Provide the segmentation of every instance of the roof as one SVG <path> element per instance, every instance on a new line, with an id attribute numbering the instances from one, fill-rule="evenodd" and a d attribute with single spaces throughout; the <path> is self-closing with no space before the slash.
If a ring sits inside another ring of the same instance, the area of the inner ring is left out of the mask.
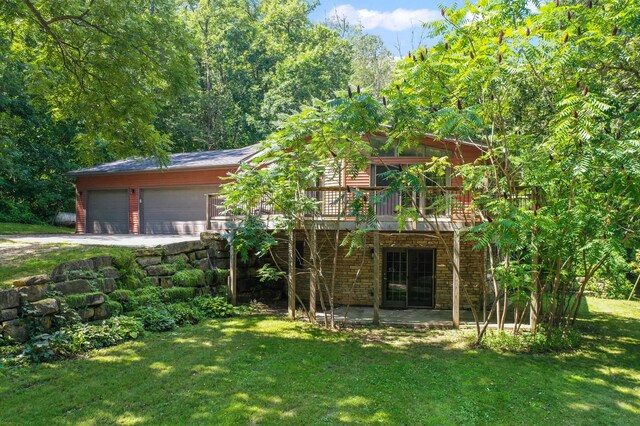
<path id="1" fill-rule="evenodd" d="M 146 158 L 138 159 L 134 158 L 121 160 L 113 162 L 101 164 L 94 167 L 67 172 L 67 174 L 72 176 L 102 174 L 143 172 L 161 170 L 165 171 L 195 169 L 202 169 L 226 166 L 236 166 L 259 151 L 258 145 L 253 145 L 242 148 L 223 150 L 173 154 L 169 155 L 169 159 L 168 163 L 165 167 L 161 167 L 155 158 Z"/>

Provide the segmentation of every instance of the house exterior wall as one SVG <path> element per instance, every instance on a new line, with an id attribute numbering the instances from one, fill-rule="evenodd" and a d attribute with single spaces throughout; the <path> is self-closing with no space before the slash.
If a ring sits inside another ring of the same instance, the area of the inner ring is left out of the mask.
<path id="1" fill-rule="evenodd" d="M 140 189 L 156 187 L 188 186 L 193 185 L 221 184 L 229 173 L 235 172 L 236 168 L 222 168 L 202 170 L 159 172 L 126 173 L 109 175 L 78 176 L 76 183 L 76 233 L 86 233 L 86 203 L 89 190 L 129 188 L 129 233 L 136 234 L 140 232 L 140 216 L 139 211 Z"/>
<path id="2" fill-rule="evenodd" d="M 480 149 L 473 146 L 463 145 L 456 146 L 456 144 L 452 142 L 444 140 L 439 141 L 429 138 L 423 138 L 422 144 L 433 148 L 444 149 L 450 152 L 451 156 L 450 161 L 455 166 L 467 163 L 471 163 L 478 159 L 482 153 Z M 386 157 L 384 158 L 372 158 L 371 164 L 385 164 L 389 165 L 396 164 L 407 164 L 424 163 L 432 160 L 429 158 L 403 157 Z M 369 166 L 366 170 L 362 170 L 357 176 L 346 176 L 346 186 L 365 187 L 371 186 L 371 171 Z M 450 184 L 453 186 L 462 186 L 462 179 L 458 177 L 453 179 Z"/>
<path id="3" fill-rule="evenodd" d="M 441 233 L 442 239 L 433 233 L 416 232 L 390 233 L 380 233 L 380 238 L 382 255 L 385 249 L 398 248 L 425 249 L 436 249 L 436 260 L 435 309 L 453 309 L 452 294 L 453 268 L 450 255 L 453 249 L 453 233 Z M 338 249 L 335 285 L 335 303 L 341 305 L 350 305 L 373 306 L 373 286 L 374 266 L 372 257 L 373 237 L 369 235 L 364 247 L 347 257 L 348 248 L 342 247 Z M 486 281 L 484 252 L 472 250 L 472 243 L 461 241 L 460 273 L 461 277 L 460 303 L 462 309 L 469 309 L 472 304 L 477 308 L 481 307 Z M 336 231 L 317 231 L 317 245 L 322 257 L 324 280 L 327 286 L 331 285 L 332 277 L 333 245 Z M 305 302 L 309 300 L 309 274 L 307 269 L 298 269 L 296 281 L 296 292 Z M 286 239 L 275 250 L 276 257 L 280 260 L 282 269 L 286 271 L 287 247 Z M 384 308 L 383 290 L 384 282 L 381 277 L 380 299 Z M 309 259 L 308 247 L 305 247 L 304 259 Z M 329 299 L 325 288 L 323 295 L 325 302 Z M 297 240 L 304 239 L 302 233 L 298 231 Z M 341 231 L 340 242 L 346 235 L 346 231 Z M 382 263 L 381 272 L 384 267 Z"/>

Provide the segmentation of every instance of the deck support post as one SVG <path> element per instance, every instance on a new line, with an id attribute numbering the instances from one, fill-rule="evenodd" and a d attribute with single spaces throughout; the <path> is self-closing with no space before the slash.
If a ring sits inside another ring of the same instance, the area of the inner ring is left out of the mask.
<path id="1" fill-rule="evenodd" d="M 380 297 L 381 266 L 380 263 L 380 236 L 379 231 L 375 230 L 373 237 L 374 241 L 373 246 L 373 316 L 373 325 L 379 325 L 380 323 L 379 313 Z"/>
<path id="2" fill-rule="evenodd" d="M 310 266 L 310 279 L 309 308 L 309 318 L 310 322 L 315 323 L 316 321 L 316 309 L 317 301 L 318 281 L 317 264 L 318 258 L 317 253 L 316 228 L 315 221 L 311 220 L 311 228 L 309 234 L 309 242 L 311 259 Z"/>
<path id="3" fill-rule="evenodd" d="M 237 254 L 234 245 L 235 229 L 231 235 L 231 239 L 229 243 L 230 247 L 230 263 L 228 281 L 228 286 L 230 303 L 235 306 L 237 305 Z"/>
<path id="4" fill-rule="evenodd" d="M 288 319 L 295 319 L 296 293 L 296 247 L 295 230 L 289 230 L 288 253 Z"/>
<path id="5" fill-rule="evenodd" d="M 460 324 L 460 302 L 459 298 L 460 292 L 460 236 L 459 231 L 455 230 L 453 237 L 453 286 L 452 304 L 453 312 L 453 324 L 454 328 L 459 328 Z"/>

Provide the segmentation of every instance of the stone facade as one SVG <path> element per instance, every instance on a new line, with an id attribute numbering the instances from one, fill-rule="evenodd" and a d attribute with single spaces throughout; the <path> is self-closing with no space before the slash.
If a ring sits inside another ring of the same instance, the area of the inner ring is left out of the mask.
<path id="1" fill-rule="evenodd" d="M 380 232 L 381 255 L 381 272 L 384 267 L 384 254 L 386 249 L 436 249 L 435 269 L 435 309 L 452 309 L 453 271 L 451 256 L 453 249 L 453 232 L 441 233 L 442 239 L 433 233 L 416 232 L 390 233 Z M 364 248 L 358 250 L 348 256 L 348 247 L 340 247 L 338 251 L 335 284 L 335 303 L 339 305 L 352 305 L 371 306 L 373 302 L 373 236 L 368 234 Z M 460 246 L 460 303 L 462 309 L 469 309 L 472 303 L 476 308 L 481 306 L 486 283 L 485 260 L 485 252 L 473 250 L 472 245 L 462 239 Z M 333 246 L 335 238 L 335 231 L 317 231 L 317 244 L 323 264 L 324 282 L 330 287 L 332 279 Z M 309 298 L 309 271 L 301 267 L 298 271 L 296 282 L 296 292 L 306 302 Z M 279 259 L 280 267 L 286 271 L 287 247 L 286 239 L 282 238 L 274 251 L 275 257 Z M 380 299 L 384 308 L 383 288 L 384 282 L 381 276 L 381 290 Z M 348 231 L 341 231 L 339 241 L 343 240 Z M 305 247 L 304 257 L 308 260 L 309 254 L 308 247 Z M 297 241 L 303 240 L 302 232 L 297 234 Z M 323 296 L 327 300 L 327 293 L 325 289 Z"/>

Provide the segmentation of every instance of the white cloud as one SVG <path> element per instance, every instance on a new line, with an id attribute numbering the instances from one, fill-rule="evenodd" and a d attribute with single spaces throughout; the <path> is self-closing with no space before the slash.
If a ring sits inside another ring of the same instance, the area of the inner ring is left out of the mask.
<path id="1" fill-rule="evenodd" d="M 414 9 L 414 10 L 398 8 L 390 12 L 366 9 L 356 9 L 350 4 L 345 4 L 334 7 L 327 15 L 328 19 L 344 18 L 353 23 L 358 23 L 362 25 L 364 29 L 370 29 L 381 28 L 393 31 L 403 31 L 426 22 L 434 21 L 440 19 L 441 15 L 439 10 L 421 9 Z"/>

